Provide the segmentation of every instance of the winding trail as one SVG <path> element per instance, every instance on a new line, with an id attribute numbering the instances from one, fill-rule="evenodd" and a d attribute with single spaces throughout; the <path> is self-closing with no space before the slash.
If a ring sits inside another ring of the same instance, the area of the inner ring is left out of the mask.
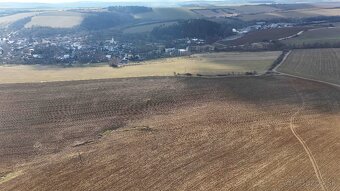
<path id="1" fill-rule="evenodd" d="M 305 106 L 305 99 L 294 85 L 292 82 L 292 85 L 300 98 L 302 103 L 300 107 L 290 118 L 290 129 L 293 134 L 300 143 L 304 149 L 309 158 L 310 161 L 312 165 L 320 186 L 323 191 L 328 191 L 328 190 L 324 181 L 319 167 L 315 158 L 310 149 L 306 143 L 300 135 L 296 131 L 294 123 L 297 117 L 303 110 Z M 304 80 L 320 83 L 332 86 L 338 88 L 340 88 L 339 84 L 332 83 L 320 80 L 312 79 L 294 75 L 289 74 L 277 71 L 278 68 L 285 62 L 287 58 L 291 53 L 291 49 L 290 51 L 286 53 L 286 54 L 280 63 L 275 67 L 274 67 L 272 71 L 278 74 L 287 76 Z"/>
<path id="2" fill-rule="evenodd" d="M 327 189 L 326 185 L 324 181 L 318 165 L 314 156 L 306 143 L 298 133 L 296 132 L 294 122 L 296 118 L 303 110 L 305 106 L 305 101 L 303 97 L 298 91 L 295 87 L 293 84 L 293 86 L 299 96 L 301 100 L 302 104 L 298 110 L 291 116 L 290 121 L 290 129 L 294 135 L 303 147 L 305 151 L 309 158 L 314 170 L 316 176 L 321 187 L 323 191 L 327 191 Z"/>

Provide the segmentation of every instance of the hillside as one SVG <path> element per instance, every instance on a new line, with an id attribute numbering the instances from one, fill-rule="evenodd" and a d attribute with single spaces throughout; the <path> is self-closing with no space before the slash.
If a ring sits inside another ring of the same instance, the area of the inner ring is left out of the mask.
<path id="1" fill-rule="evenodd" d="M 28 12 L 26 13 L 20 13 L 7 16 L 0 17 L 0 28 L 5 28 L 9 26 L 9 25 L 18 21 L 22 19 L 28 18 L 34 16 L 38 14 L 39 13 L 33 12 Z"/>
<path id="2" fill-rule="evenodd" d="M 62 11 L 58 11 L 60 12 L 50 12 L 42 13 L 38 15 L 32 17 L 30 22 L 28 22 L 25 26 L 26 28 L 39 27 L 63 28 L 72 28 L 78 26 L 82 23 L 84 19 L 84 15 L 81 14 L 76 12 Z"/>
<path id="3" fill-rule="evenodd" d="M 284 43 L 290 45 L 294 47 L 308 46 L 313 47 L 311 46 L 324 45 L 331 45 L 335 46 L 340 43 L 340 28 L 338 27 L 330 27 L 326 28 L 323 28 L 310 30 L 306 31 L 300 35 L 298 37 L 289 39 L 284 41 Z"/>
<path id="4" fill-rule="evenodd" d="M 185 8 L 153 8 L 153 11 L 151 12 L 143 13 L 139 14 L 135 14 L 134 17 L 137 19 L 153 21 L 156 20 L 169 20 L 184 19 L 188 19 L 201 18 L 201 16 L 193 12 L 189 9 Z"/>
<path id="5" fill-rule="evenodd" d="M 240 15 L 238 18 L 245 21 L 255 21 L 268 20 L 279 19 L 277 20 L 284 19 L 296 19 L 307 18 L 325 16 L 340 16 L 340 9 L 338 8 L 322 8 L 315 7 L 311 8 L 293 10 L 285 10 L 269 12 L 254 14 L 248 14 Z"/>

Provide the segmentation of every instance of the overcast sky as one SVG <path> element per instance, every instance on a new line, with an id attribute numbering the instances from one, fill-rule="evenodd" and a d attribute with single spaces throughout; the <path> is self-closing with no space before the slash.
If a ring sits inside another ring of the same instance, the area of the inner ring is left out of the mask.
<path id="1" fill-rule="evenodd" d="M 19 2 L 30 3 L 58 3 L 77 2 L 112 2 L 110 3 L 119 2 L 149 2 L 158 3 L 167 1 L 170 2 L 179 2 L 192 1 L 196 1 L 194 0 L 0 0 L 0 3 L 6 2 L 7 3 Z M 322 1 L 335 2 L 339 2 L 340 0 L 319 0 L 320 2 Z M 318 0 L 316 0 L 299 0 L 302 2 L 314 2 Z M 224 1 L 222 0 L 195 0 L 198 1 Z M 239 1 L 240 0 L 223 0 L 227 2 Z M 293 2 L 295 1 L 289 0 L 287 0 L 287 4 L 289 2 Z M 280 2 L 285 1 L 281 0 L 277 0 Z"/>
<path id="2" fill-rule="evenodd" d="M 124 2 L 124 1 L 128 2 L 135 1 L 139 1 L 137 0 L 106 0 L 0 0 L 0 2 L 4 2 L 8 3 L 13 2 L 23 2 L 30 3 L 34 2 L 43 3 L 57 3 L 74 2 L 82 2 L 86 1 L 95 2 Z M 147 1 L 155 1 L 153 0 L 144 0 Z"/>
<path id="3" fill-rule="evenodd" d="M 57 3 L 74 2 L 113 2 L 111 3 L 118 2 L 139 2 L 142 0 L 0 0 L 0 3 L 4 2 L 8 3 L 15 2 L 34 3 Z M 161 2 L 165 0 L 163 0 L 143 0 L 143 2 Z M 187 0 L 173 0 L 174 2 L 177 1 L 189 1 Z"/>

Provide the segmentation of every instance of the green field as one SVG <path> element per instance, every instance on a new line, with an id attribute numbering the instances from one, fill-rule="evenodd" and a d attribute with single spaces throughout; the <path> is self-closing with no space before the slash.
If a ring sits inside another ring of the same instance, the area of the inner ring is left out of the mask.
<path id="1" fill-rule="evenodd" d="M 47 66 L 24 66 L 20 65 L 14 66 L 0 66 L 0 83 L 16 83 L 35 82 L 58 81 L 86 80 L 93 79 L 120 78 L 154 76 L 173 76 L 174 72 L 179 73 L 186 73 L 214 75 L 232 73 L 255 71 L 259 73 L 263 73 L 271 66 L 274 61 L 281 53 L 277 51 L 275 52 L 244 52 L 201 54 L 194 55 L 190 56 L 155 60 L 143 62 L 138 65 L 128 66 L 120 68 L 113 68 L 106 65 L 91 67 L 84 67 L 62 68 Z"/>

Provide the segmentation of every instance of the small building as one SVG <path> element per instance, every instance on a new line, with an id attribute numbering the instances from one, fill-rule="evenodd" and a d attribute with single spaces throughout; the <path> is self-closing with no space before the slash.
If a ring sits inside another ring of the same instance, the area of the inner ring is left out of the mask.
<path id="1" fill-rule="evenodd" d="M 34 49 L 32 48 L 28 50 L 28 55 L 32 55 L 32 54 L 34 51 Z"/>
<path id="2" fill-rule="evenodd" d="M 109 65 L 112 67 L 122 67 L 128 64 L 129 60 L 126 58 L 121 59 L 119 58 L 113 58 L 109 61 Z"/>
<path id="3" fill-rule="evenodd" d="M 188 48 L 184 49 L 179 49 L 178 52 L 180 56 L 183 56 L 191 54 L 190 53 Z"/>
<path id="4" fill-rule="evenodd" d="M 165 53 L 169 54 L 173 52 L 175 52 L 176 49 L 174 48 L 165 48 Z"/>
<path id="5" fill-rule="evenodd" d="M 119 65 L 124 65 L 128 64 L 129 60 L 127 58 L 123 58 L 119 63 Z"/>
<path id="6" fill-rule="evenodd" d="M 33 54 L 33 56 L 32 54 L 33 58 L 37 58 L 40 59 L 44 57 L 40 54 Z"/>

